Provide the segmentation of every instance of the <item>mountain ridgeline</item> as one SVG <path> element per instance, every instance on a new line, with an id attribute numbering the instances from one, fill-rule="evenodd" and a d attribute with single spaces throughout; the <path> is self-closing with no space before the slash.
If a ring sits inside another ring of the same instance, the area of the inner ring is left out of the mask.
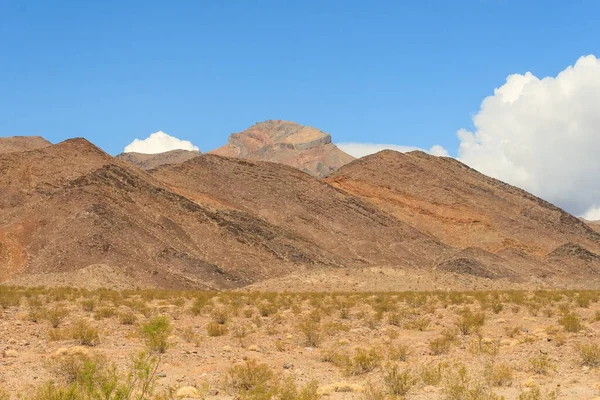
<path id="1" fill-rule="evenodd" d="M 313 281 L 315 290 L 328 276 L 367 279 L 386 279 L 386 288 L 404 287 L 413 278 L 416 288 L 433 289 L 422 282 L 437 282 L 435 288 L 533 286 L 600 287 L 600 235 L 587 224 L 551 204 L 524 191 L 481 174 L 452 158 L 430 156 L 422 152 L 399 153 L 387 150 L 355 160 L 332 145 L 330 136 L 320 130 L 285 121 L 266 121 L 232 136 L 226 146 L 209 153 L 176 151 L 155 155 L 125 153 L 114 158 L 84 139 L 72 139 L 53 145 L 41 138 L 0 138 L 0 281 L 4 284 L 127 288 L 148 287 L 221 290 L 260 285 L 264 288 L 294 290 L 294 282 Z M 278 283 L 289 282 L 284 289 Z"/>

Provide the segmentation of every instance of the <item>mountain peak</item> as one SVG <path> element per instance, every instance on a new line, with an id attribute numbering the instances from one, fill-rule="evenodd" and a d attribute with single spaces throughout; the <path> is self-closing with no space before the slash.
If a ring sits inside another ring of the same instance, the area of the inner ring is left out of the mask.
<path id="1" fill-rule="evenodd" d="M 226 145 L 211 152 L 218 155 L 256 160 L 268 161 L 281 163 L 295 167 L 317 177 L 327 176 L 341 166 L 353 160 L 351 156 L 338 149 L 332 142 L 331 135 L 313 127 L 301 125 L 294 122 L 279 120 L 268 120 L 263 122 L 258 122 L 242 132 L 232 134 Z"/>

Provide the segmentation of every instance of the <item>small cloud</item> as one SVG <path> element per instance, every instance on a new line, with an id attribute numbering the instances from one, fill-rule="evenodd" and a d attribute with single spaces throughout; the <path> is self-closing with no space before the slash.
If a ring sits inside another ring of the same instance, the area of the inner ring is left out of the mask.
<path id="1" fill-rule="evenodd" d="M 581 217 L 589 221 L 600 221 L 600 206 L 593 205 L 593 206 L 588 209 Z"/>
<path id="2" fill-rule="evenodd" d="M 148 154 L 155 154 L 178 149 L 194 151 L 199 151 L 198 147 L 193 145 L 190 141 L 182 140 L 170 135 L 169 135 L 162 131 L 152 133 L 147 139 L 136 139 L 124 148 L 124 153 L 134 152 Z"/>
<path id="3" fill-rule="evenodd" d="M 434 145 L 429 151 L 430 154 L 436 156 L 444 157 L 448 157 L 450 156 L 447 150 L 443 147 L 439 145 Z"/>
<path id="4" fill-rule="evenodd" d="M 365 143 L 349 142 L 347 143 L 342 143 L 336 144 L 338 148 L 356 158 L 360 158 L 384 150 L 392 150 L 404 153 L 417 150 L 426 151 L 420 148 L 412 146 L 404 146 L 392 144 L 383 144 Z M 437 145 L 434 146 L 427 152 L 433 155 L 440 156 L 448 156 L 448 152 L 441 146 Z"/>

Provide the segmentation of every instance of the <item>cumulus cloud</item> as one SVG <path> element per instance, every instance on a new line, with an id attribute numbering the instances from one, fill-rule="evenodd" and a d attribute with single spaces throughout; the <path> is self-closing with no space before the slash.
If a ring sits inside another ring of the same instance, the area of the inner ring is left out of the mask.
<path id="1" fill-rule="evenodd" d="M 124 153 L 135 152 L 147 154 L 155 154 L 165 152 L 167 151 L 180 149 L 194 151 L 199 151 L 198 147 L 193 145 L 190 141 L 182 140 L 167 134 L 162 131 L 160 131 L 153 133 L 147 138 L 142 140 L 140 139 L 136 139 L 124 148 Z"/>
<path id="2" fill-rule="evenodd" d="M 587 210 L 585 214 L 582 215 L 583 218 L 589 221 L 599 221 L 600 219 L 600 206 L 594 205 Z"/>
<path id="3" fill-rule="evenodd" d="M 579 59 L 574 66 L 570 66 L 554 77 L 539 78 L 530 73 L 509 75 L 505 84 L 495 90 L 493 95 L 483 100 L 479 110 L 473 117 L 474 131 L 462 129 L 457 133 L 461 143 L 457 154 L 460 160 L 483 173 L 520 187 L 557 205 L 576 215 L 586 215 L 595 219 L 600 219 L 600 179 L 600 60 L 591 55 Z"/>
<path id="4" fill-rule="evenodd" d="M 342 143 L 336 144 L 337 147 L 356 158 L 360 158 L 367 155 L 376 153 L 380 151 L 388 149 L 403 152 L 415 151 L 416 150 L 426 151 L 433 155 L 440 156 L 448 156 L 448 152 L 442 147 L 438 145 L 432 147 L 429 151 L 421 149 L 417 147 L 409 146 L 404 146 L 392 144 L 383 144 L 365 143 L 349 142 L 347 143 Z"/>

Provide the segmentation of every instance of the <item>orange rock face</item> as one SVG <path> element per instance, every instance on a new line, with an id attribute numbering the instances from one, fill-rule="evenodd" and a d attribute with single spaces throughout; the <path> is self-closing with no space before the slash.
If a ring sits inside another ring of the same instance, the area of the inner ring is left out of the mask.
<path id="1" fill-rule="evenodd" d="M 343 165 L 353 160 L 354 158 L 340 150 L 331 142 L 331 136 L 317 129 L 292 122 L 278 120 L 258 123 L 240 133 L 235 133 L 230 136 L 228 144 L 210 152 L 212 154 L 254 160 L 268 161 L 285 164 L 294 167 L 317 177 L 325 177 Z"/>

